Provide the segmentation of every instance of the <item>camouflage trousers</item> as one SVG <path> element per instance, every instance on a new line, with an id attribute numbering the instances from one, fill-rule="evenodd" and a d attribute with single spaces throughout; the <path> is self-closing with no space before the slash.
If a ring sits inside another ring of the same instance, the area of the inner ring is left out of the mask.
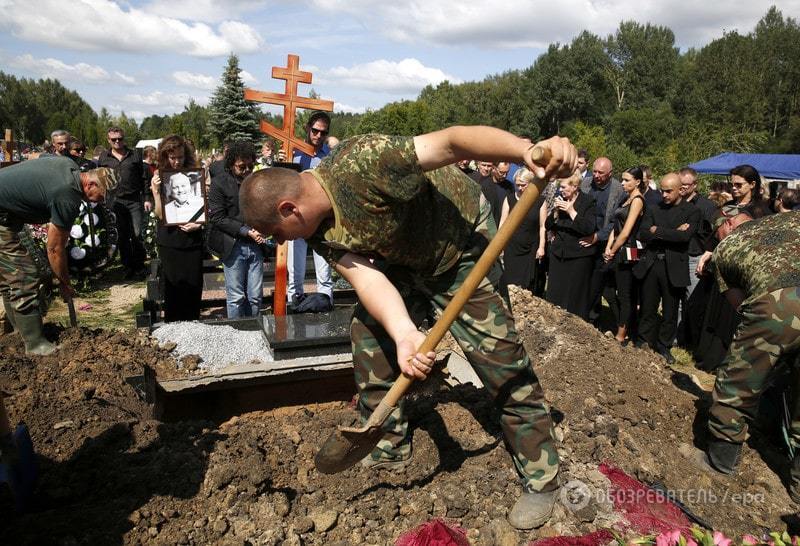
<path id="1" fill-rule="evenodd" d="M 23 228 L 22 224 L 9 223 L 8 225 L 0 224 L 0 295 L 17 311 L 24 314 L 30 313 L 39 308 L 38 293 L 40 278 L 39 271 L 27 248 L 22 244 L 19 234 Z"/>
<path id="2" fill-rule="evenodd" d="M 760 396 L 769 385 L 771 373 L 779 360 L 784 357 L 793 358 L 800 350 L 800 286 L 775 290 L 742 307 L 743 319 L 737 331 L 728 353 L 717 373 L 708 425 L 711 433 L 716 438 L 730 442 L 743 443 L 747 438 L 747 422 L 753 420 L 756 416 Z M 797 446 L 800 441 L 800 421 L 795 420 L 790 431 L 793 443 Z"/>
<path id="3" fill-rule="evenodd" d="M 497 263 L 482 281 L 450 329 L 477 374 L 501 411 L 500 420 L 507 446 L 526 487 L 536 491 L 548 491 L 556 488 L 559 459 L 552 437 L 552 421 L 542 391 L 527 355 L 519 340 L 510 311 L 497 291 L 502 267 Z M 467 250 L 456 265 L 440 276 L 424 276 L 403 268 L 388 267 L 384 272 L 401 293 L 413 320 L 419 324 L 430 309 L 438 318 L 473 267 L 496 230 L 489 207 L 482 206 L 475 233 Z M 356 382 L 359 390 L 358 405 L 363 423 L 378 404 L 399 374 L 394 343 L 380 324 L 360 305 L 355 310 L 351 326 L 351 337 Z M 384 425 L 386 434 L 371 455 L 374 460 L 396 460 L 410 457 L 411 447 L 403 400 Z"/>

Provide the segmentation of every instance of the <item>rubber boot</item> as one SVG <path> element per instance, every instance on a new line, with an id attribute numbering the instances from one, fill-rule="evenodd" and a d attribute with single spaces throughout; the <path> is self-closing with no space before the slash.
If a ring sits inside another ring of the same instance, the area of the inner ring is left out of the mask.
<path id="1" fill-rule="evenodd" d="M 742 448 L 742 444 L 738 443 L 733 443 L 715 439 L 709 441 L 707 451 L 708 463 L 717 471 L 727 475 L 732 474 L 736 470 L 741 458 Z"/>
<path id="2" fill-rule="evenodd" d="M 790 468 L 789 479 L 789 493 L 792 500 L 796 503 L 800 504 L 800 453 L 795 455 Z"/>
<path id="3" fill-rule="evenodd" d="M 3 303 L 3 307 L 5 312 L 5 322 L 4 329 L 3 333 L 12 333 L 17 331 L 15 320 L 15 310 L 11 304 L 7 302 L 6 298 L 4 296 L 2 299 Z"/>
<path id="4" fill-rule="evenodd" d="M 50 355 L 56 351 L 55 345 L 46 340 L 42 333 L 42 316 L 37 312 L 24 314 L 16 311 L 14 317 L 16 326 L 23 338 L 26 350 L 26 354 L 41 355 Z"/>
<path id="5" fill-rule="evenodd" d="M 515 528 L 521 530 L 527 530 L 537 528 L 548 522 L 552 514 L 555 502 L 561 489 L 558 488 L 548 492 L 538 492 L 525 489 L 513 507 L 508 517 L 509 523 Z"/>

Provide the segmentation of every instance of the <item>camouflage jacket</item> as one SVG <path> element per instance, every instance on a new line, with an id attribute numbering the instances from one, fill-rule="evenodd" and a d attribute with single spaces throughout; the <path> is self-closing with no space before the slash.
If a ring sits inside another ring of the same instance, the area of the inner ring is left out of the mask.
<path id="1" fill-rule="evenodd" d="M 455 167 L 449 166 L 424 173 L 419 165 L 412 138 L 370 134 L 357 136 L 342 142 L 311 172 L 327 193 L 333 206 L 334 220 L 322 224 L 307 242 L 331 263 L 335 263 L 347 252 L 383 259 L 389 264 L 403 266 L 427 275 L 438 275 L 450 269 L 459 259 L 475 226 L 479 211 L 480 187 Z"/>
<path id="2" fill-rule="evenodd" d="M 742 289 L 747 297 L 742 304 L 747 304 L 768 293 L 783 288 L 800 286 L 800 212 L 786 212 L 772 215 L 740 225 L 736 230 L 719 243 L 714 253 L 714 262 L 716 266 L 716 276 L 722 293 L 732 287 Z"/>

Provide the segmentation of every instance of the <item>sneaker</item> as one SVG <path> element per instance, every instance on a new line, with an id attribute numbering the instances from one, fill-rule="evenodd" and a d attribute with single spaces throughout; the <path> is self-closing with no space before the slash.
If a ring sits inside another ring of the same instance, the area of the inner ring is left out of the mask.
<path id="1" fill-rule="evenodd" d="M 561 488 L 546 492 L 538 492 L 530 490 L 526 488 L 513 507 L 508 517 L 509 524 L 519 530 L 528 530 L 540 527 L 548 522 L 553 512 L 554 505 Z"/>

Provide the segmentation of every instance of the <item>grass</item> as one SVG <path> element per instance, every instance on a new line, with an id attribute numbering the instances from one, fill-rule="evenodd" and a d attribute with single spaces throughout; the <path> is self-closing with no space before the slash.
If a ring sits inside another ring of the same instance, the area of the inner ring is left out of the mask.
<path id="1" fill-rule="evenodd" d="M 98 277 L 72 280 L 77 291 L 76 300 L 76 312 L 79 326 L 91 328 L 118 329 L 131 329 L 135 327 L 135 315 L 143 310 L 143 302 L 140 297 L 136 303 L 127 306 L 120 306 L 118 302 L 112 301 L 112 292 L 111 287 L 117 285 L 127 285 L 133 290 L 144 292 L 145 282 L 140 280 L 132 281 L 124 280 L 124 270 L 118 262 L 107 268 Z M 70 327 L 68 307 L 56 290 L 46 320 L 66 327 Z M 77 308 L 83 304 L 89 304 L 92 308 L 82 311 Z"/>

